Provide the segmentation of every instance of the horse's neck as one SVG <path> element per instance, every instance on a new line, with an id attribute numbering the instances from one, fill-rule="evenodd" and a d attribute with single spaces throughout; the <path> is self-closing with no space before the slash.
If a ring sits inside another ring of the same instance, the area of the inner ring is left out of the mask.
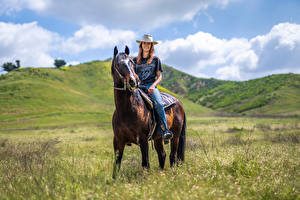
<path id="1" fill-rule="evenodd" d="M 125 91 L 121 91 L 115 90 L 114 94 L 116 110 L 121 113 L 128 114 L 131 112 L 134 113 L 136 113 L 138 109 L 138 105 L 142 102 L 138 102 L 142 99 L 137 97 L 140 95 L 136 92 L 138 91 L 133 92 Z"/>

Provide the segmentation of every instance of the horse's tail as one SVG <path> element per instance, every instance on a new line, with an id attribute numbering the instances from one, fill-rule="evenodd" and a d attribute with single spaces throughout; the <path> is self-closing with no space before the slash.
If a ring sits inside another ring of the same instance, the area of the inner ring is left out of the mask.
<path id="1" fill-rule="evenodd" d="M 180 137 L 179 138 L 179 143 L 177 153 L 177 158 L 182 161 L 184 161 L 185 144 L 186 142 L 186 116 L 184 112 L 184 120 L 182 128 Z"/>

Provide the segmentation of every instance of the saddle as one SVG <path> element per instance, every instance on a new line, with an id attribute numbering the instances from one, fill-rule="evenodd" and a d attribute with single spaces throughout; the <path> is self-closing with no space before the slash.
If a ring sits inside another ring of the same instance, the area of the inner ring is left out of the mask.
<path id="1" fill-rule="evenodd" d="M 174 105 L 175 105 L 178 100 L 174 97 L 171 95 L 166 93 L 160 92 L 162 98 L 163 104 L 164 109 L 166 110 Z M 152 110 L 154 109 L 152 100 L 151 99 L 149 95 L 145 93 L 142 89 L 138 88 L 138 90 L 144 101 Z"/>
<path id="2" fill-rule="evenodd" d="M 152 116 L 152 120 L 149 120 L 152 122 L 149 124 L 150 130 L 150 132 L 148 136 L 148 139 L 151 140 L 154 132 L 155 132 L 157 125 L 158 124 L 162 125 L 162 123 L 161 123 L 157 120 L 155 120 L 159 118 L 156 116 L 156 112 L 155 112 L 153 103 L 149 95 L 145 93 L 142 89 L 138 88 L 138 90 L 144 101 L 151 112 Z M 176 98 L 169 94 L 161 92 L 161 94 L 160 92 L 162 98 L 164 110 L 168 110 L 170 108 L 174 105 L 175 105 L 178 100 Z"/>

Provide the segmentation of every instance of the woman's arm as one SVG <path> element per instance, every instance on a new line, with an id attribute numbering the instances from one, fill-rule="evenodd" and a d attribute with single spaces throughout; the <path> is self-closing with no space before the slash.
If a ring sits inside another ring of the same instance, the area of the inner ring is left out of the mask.
<path id="1" fill-rule="evenodd" d="M 157 71 L 156 73 L 156 77 L 157 77 L 154 83 L 149 87 L 148 92 L 150 94 L 152 94 L 153 93 L 156 86 L 160 83 L 162 79 L 162 75 L 161 71 Z"/>

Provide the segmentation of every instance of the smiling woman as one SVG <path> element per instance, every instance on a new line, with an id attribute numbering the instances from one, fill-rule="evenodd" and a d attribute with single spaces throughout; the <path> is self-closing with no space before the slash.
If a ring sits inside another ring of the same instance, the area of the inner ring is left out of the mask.
<path id="1" fill-rule="evenodd" d="M 132 60 L 136 63 L 135 70 L 141 82 L 141 86 L 140 87 L 145 89 L 146 93 L 150 95 L 151 99 L 154 103 L 154 107 L 160 119 L 160 131 L 164 139 L 169 139 L 173 137 L 173 135 L 169 129 L 167 123 L 166 115 L 163 106 L 161 95 L 158 89 L 157 90 L 157 86 L 162 80 L 162 68 L 159 57 L 154 57 L 154 45 L 158 44 L 158 42 L 152 40 L 152 35 L 146 33 L 141 40 L 137 40 L 137 43 L 139 43 L 139 52 L 137 57 Z"/>

